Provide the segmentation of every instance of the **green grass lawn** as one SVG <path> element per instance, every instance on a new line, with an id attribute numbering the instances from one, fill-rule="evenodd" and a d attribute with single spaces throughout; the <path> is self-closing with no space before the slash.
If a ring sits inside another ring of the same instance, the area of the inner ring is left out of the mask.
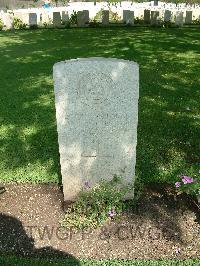
<path id="1" fill-rule="evenodd" d="M 156 260 L 158 261 L 150 260 L 151 261 L 143 260 L 80 260 L 62 259 L 54 260 L 48 259 L 50 260 L 44 259 L 23 258 L 11 256 L 13 257 L 7 256 L 9 257 L 0 257 L 0 261 L 1 265 L 5 265 L 5 266 L 9 265 L 16 266 L 35 266 L 39 265 L 44 266 L 52 265 L 63 266 L 122 266 L 120 265 L 129 266 L 199 266 L 200 260 L 198 259 L 193 259 L 195 260 L 190 259 L 186 260 Z"/>
<path id="2" fill-rule="evenodd" d="M 60 171 L 53 89 L 52 70 L 54 63 L 63 60 L 81 57 L 112 57 L 132 60 L 138 62 L 140 66 L 140 88 L 137 163 L 137 176 L 144 182 L 174 182 L 178 174 L 193 175 L 197 173 L 199 158 L 200 117 L 199 112 L 200 103 L 198 90 L 200 75 L 200 48 L 199 44 L 200 34 L 199 28 L 160 29 L 154 28 L 120 28 L 94 29 L 36 30 L 30 31 L 0 32 L 0 172 L 0 182 L 18 181 L 23 182 L 60 182 Z"/>

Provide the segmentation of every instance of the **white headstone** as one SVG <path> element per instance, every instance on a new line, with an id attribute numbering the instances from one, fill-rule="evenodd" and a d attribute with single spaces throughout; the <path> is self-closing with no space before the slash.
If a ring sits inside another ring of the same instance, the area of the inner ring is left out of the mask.
<path id="1" fill-rule="evenodd" d="M 134 180 L 136 153 L 139 87 L 139 67 L 137 63 L 130 61 L 114 59 L 96 58 L 88 58 L 65 61 L 55 64 L 53 69 L 57 124 L 61 169 L 64 195 L 64 200 L 75 200 L 83 186 L 85 181 L 89 181 L 93 185 L 103 179 L 110 180 L 116 175 L 122 177 L 123 185 L 133 184 Z"/>
<path id="2" fill-rule="evenodd" d="M 84 17 L 86 25 L 88 22 L 89 24 L 89 11 L 87 10 L 83 10 Z"/>
<path id="3" fill-rule="evenodd" d="M 172 13 L 170 10 L 165 10 L 164 17 L 164 21 L 166 22 L 170 22 L 171 21 Z"/>
<path id="4" fill-rule="evenodd" d="M 103 10 L 102 13 L 102 24 L 104 25 L 108 25 L 109 23 L 109 10 Z"/>
<path id="5" fill-rule="evenodd" d="M 127 24 L 133 25 L 134 23 L 134 11 L 127 10 L 123 10 L 123 22 Z"/>
<path id="6" fill-rule="evenodd" d="M 192 11 L 186 11 L 185 24 L 191 24 L 192 22 Z"/>
<path id="7" fill-rule="evenodd" d="M 56 27 L 60 27 L 61 25 L 61 17 L 60 12 L 53 12 L 53 26 Z"/>
<path id="8" fill-rule="evenodd" d="M 62 11 L 62 22 L 65 23 L 63 22 L 68 22 L 69 20 L 69 16 L 67 11 Z"/>
<path id="9" fill-rule="evenodd" d="M 129 15 L 129 11 L 131 10 L 123 10 L 123 22 L 126 23 L 128 15 Z"/>
<path id="10" fill-rule="evenodd" d="M 147 24 L 151 23 L 150 22 L 150 10 L 145 9 L 144 12 L 144 22 Z"/>
<path id="11" fill-rule="evenodd" d="M 35 13 L 29 13 L 29 26 L 36 26 L 37 24 L 37 14 Z"/>
<path id="12" fill-rule="evenodd" d="M 77 14 L 77 25 L 80 27 L 86 26 L 87 23 L 89 23 L 89 12 L 88 10 L 84 10 L 82 11 L 78 11 Z"/>
<path id="13" fill-rule="evenodd" d="M 184 25 L 183 24 L 183 12 L 181 11 L 177 11 L 175 21 L 175 25 L 180 26 Z"/>
<path id="14" fill-rule="evenodd" d="M 158 23 L 159 11 L 151 11 L 151 25 L 157 25 Z"/>

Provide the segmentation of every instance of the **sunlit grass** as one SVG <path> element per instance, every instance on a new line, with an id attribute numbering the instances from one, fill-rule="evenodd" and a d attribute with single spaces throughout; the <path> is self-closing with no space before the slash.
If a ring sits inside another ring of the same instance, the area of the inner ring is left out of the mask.
<path id="1" fill-rule="evenodd" d="M 198 266 L 200 261 L 197 259 L 177 260 L 179 259 L 169 260 L 114 260 L 116 259 L 108 260 L 99 260 L 79 259 L 81 260 L 71 258 L 69 259 L 43 259 L 29 258 L 25 258 L 14 256 L 6 257 L 0 257 L 0 261 L 3 265 L 8 266 L 6 265 L 27 266 L 34 266 L 38 265 L 45 266 L 54 265 L 61 266 L 65 265 L 74 266 L 122 266 L 120 265 L 129 266 Z"/>
<path id="2" fill-rule="evenodd" d="M 140 179 L 145 182 L 170 182 L 175 181 L 178 174 L 197 175 L 199 159 L 200 117 L 199 113 L 200 103 L 198 90 L 200 78 L 199 70 L 200 64 L 200 49 L 198 43 L 200 32 L 198 28 L 173 29 L 119 28 L 106 29 L 82 29 L 21 31 L 0 33 L 0 56 L 1 60 L 0 69 L 0 182 L 10 181 L 29 182 L 60 182 L 60 170 L 56 126 L 52 72 L 53 64 L 59 61 L 73 58 L 98 56 L 122 58 L 138 62 L 140 66 L 140 88 L 137 163 L 136 170 Z"/>

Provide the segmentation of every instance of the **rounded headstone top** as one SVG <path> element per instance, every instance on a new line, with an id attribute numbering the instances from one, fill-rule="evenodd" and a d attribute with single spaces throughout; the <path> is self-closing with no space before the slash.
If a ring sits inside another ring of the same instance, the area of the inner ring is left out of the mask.
<path id="1" fill-rule="evenodd" d="M 83 62 L 102 62 L 100 63 L 104 62 L 107 63 L 105 62 L 116 63 L 122 63 L 134 65 L 134 66 L 139 67 L 138 63 L 137 63 L 133 61 L 121 59 L 113 58 L 96 57 L 90 57 L 88 58 L 80 58 L 67 60 L 55 63 L 54 66 L 54 67 L 58 65 L 67 64 Z"/>

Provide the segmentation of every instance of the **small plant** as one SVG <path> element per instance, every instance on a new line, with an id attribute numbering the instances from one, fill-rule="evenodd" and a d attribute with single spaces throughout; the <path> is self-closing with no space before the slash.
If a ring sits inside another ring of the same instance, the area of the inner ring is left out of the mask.
<path id="1" fill-rule="evenodd" d="M 112 12 L 114 11 L 109 10 L 109 20 L 112 21 L 117 22 L 121 21 L 121 17 L 119 16 L 117 12 Z"/>
<path id="2" fill-rule="evenodd" d="M 103 10 L 102 8 L 99 12 L 97 12 L 94 18 L 94 21 L 101 22 L 102 18 L 102 14 Z"/>
<path id="3" fill-rule="evenodd" d="M 63 221 L 61 221 L 61 225 L 68 228 L 73 227 L 78 229 L 89 228 L 95 228 L 103 223 L 108 220 L 115 220 L 119 218 L 123 211 L 125 205 L 124 198 L 127 193 L 132 191 L 132 187 L 127 188 L 121 185 L 121 178 L 115 176 L 111 181 L 101 181 L 100 184 L 92 188 L 89 181 L 85 181 L 84 188 L 81 192 L 78 199 L 73 203 L 68 208 Z"/>
<path id="4" fill-rule="evenodd" d="M 38 29 L 38 25 L 30 25 L 30 27 L 29 28 L 33 30 L 36 29 Z"/>
<path id="5" fill-rule="evenodd" d="M 77 23 L 77 12 L 73 10 L 73 12 L 70 17 L 69 21 L 71 25 L 76 25 Z"/>
<path id="6" fill-rule="evenodd" d="M 1 18 L 0 19 L 0 30 L 4 29 L 3 28 L 3 22 Z"/>
<path id="7" fill-rule="evenodd" d="M 43 25 L 45 29 L 48 27 L 48 23 L 46 22 L 44 22 Z"/>
<path id="8" fill-rule="evenodd" d="M 49 18 L 48 22 L 43 22 L 43 26 L 45 29 L 51 26 L 53 22 L 53 20 Z"/>
<path id="9" fill-rule="evenodd" d="M 70 21 L 67 21 L 63 22 L 64 27 L 66 28 L 70 28 L 71 26 L 71 22 Z"/>
<path id="10" fill-rule="evenodd" d="M 142 18 L 136 17 L 134 20 L 134 24 L 139 24 L 140 25 L 144 24 L 144 20 Z"/>
<path id="11" fill-rule="evenodd" d="M 89 26 L 95 28 L 100 26 L 100 22 L 97 22 L 94 18 L 94 20 L 89 22 Z"/>
<path id="12" fill-rule="evenodd" d="M 117 12 L 110 11 L 112 10 L 110 8 L 109 11 L 109 21 L 114 22 L 119 22 L 121 21 L 121 17 L 119 16 Z M 105 9 L 102 9 L 98 12 L 97 12 L 94 18 L 94 19 L 96 22 L 100 22 L 102 21 L 102 17 L 103 11 Z"/>
<path id="13" fill-rule="evenodd" d="M 18 18 L 14 17 L 14 23 L 13 21 L 14 27 L 14 29 L 25 29 L 26 28 L 26 24 L 22 22 L 23 21 Z"/>
<path id="14" fill-rule="evenodd" d="M 171 21 L 164 21 L 161 23 L 162 27 L 167 28 L 171 28 L 173 24 L 172 23 Z"/>
<path id="15" fill-rule="evenodd" d="M 199 18 L 195 20 L 192 20 L 192 24 L 196 25 L 200 25 L 200 18 Z"/>
<path id="16" fill-rule="evenodd" d="M 179 194 L 185 193 L 192 196 L 195 196 L 200 203 L 200 178 L 194 178 L 187 176 L 181 176 L 180 178 L 181 180 L 176 182 L 175 185 L 178 191 L 178 195 Z"/>

